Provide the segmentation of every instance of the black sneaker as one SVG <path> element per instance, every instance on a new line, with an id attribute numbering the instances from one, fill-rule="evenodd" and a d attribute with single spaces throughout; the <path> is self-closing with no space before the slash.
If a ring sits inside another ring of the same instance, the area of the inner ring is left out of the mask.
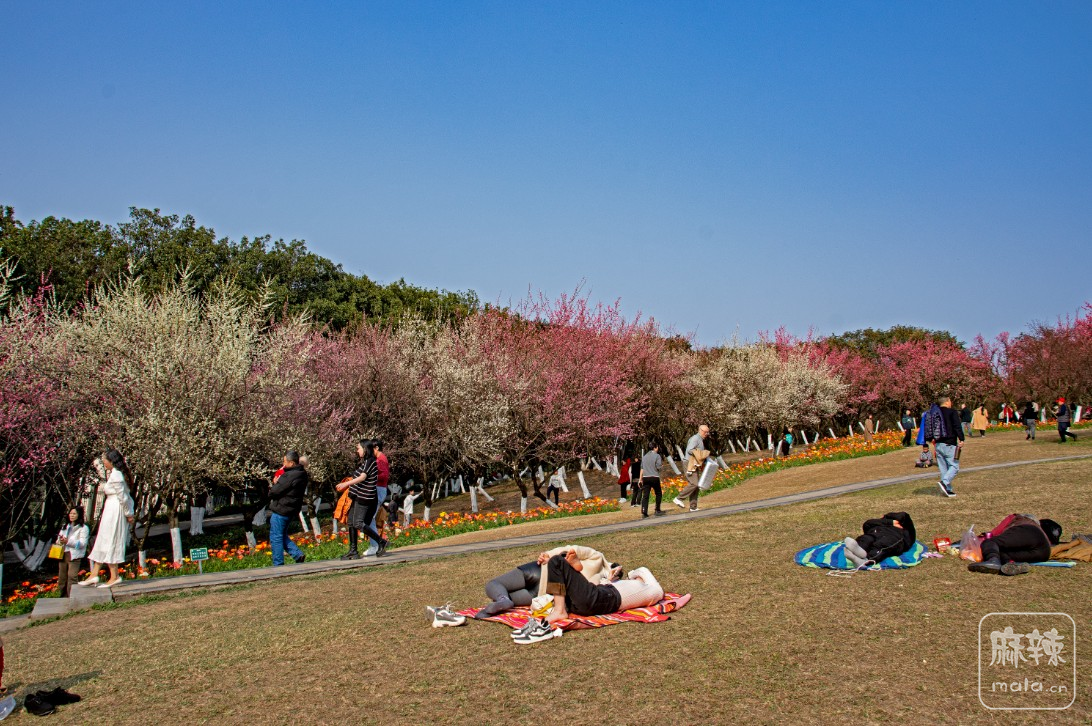
<path id="1" fill-rule="evenodd" d="M 353 560 L 361 558 L 359 554 L 356 550 L 350 550 L 339 558 L 341 560 Z"/>
<path id="2" fill-rule="evenodd" d="M 665 516 L 666 512 L 662 510 L 655 510 L 653 514 L 658 517 L 661 516 Z"/>
<path id="3" fill-rule="evenodd" d="M 57 687 L 53 691 L 47 692 L 40 692 L 36 694 L 44 700 L 46 700 L 55 705 L 65 705 L 78 702 L 82 699 L 79 695 L 68 692 L 61 687 Z"/>
<path id="4" fill-rule="evenodd" d="M 385 556 L 386 552 L 388 543 L 388 539 L 382 539 L 379 544 L 376 554 L 377 557 Z"/>
<path id="5" fill-rule="evenodd" d="M 306 555 L 302 553 L 299 557 L 293 559 L 296 564 L 302 564 L 306 559 Z"/>
<path id="6" fill-rule="evenodd" d="M 987 574 L 996 574 L 1002 571 L 1003 568 L 999 558 L 995 556 L 980 562 L 968 564 L 968 570 L 972 572 Z"/>
<path id="7" fill-rule="evenodd" d="M 53 704 L 43 699 L 36 694 L 31 694 L 25 697 L 24 705 L 27 711 L 33 715 L 40 716 L 46 716 L 54 713 L 57 710 Z"/>

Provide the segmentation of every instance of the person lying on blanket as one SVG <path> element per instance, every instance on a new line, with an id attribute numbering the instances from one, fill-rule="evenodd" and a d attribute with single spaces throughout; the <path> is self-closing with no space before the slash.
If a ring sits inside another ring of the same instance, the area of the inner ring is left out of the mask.
<path id="1" fill-rule="evenodd" d="M 1027 563 L 1050 560 L 1051 546 L 1059 542 L 1061 535 L 1061 526 L 1049 519 L 1040 520 L 1028 514 L 1011 514 L 990 532 L 980 534 L 983 561 L 967 565 L 970 572 L 1009 575 L 1025 574 L 1031 569 Z"/>
<path id="2" fill-rule="evenodd" d="M 916 541 L 916 530 L 910 515 L 904 512 L 886 513 L 882 518 L 866 520 L 863 525 L 863 534 L 855 538 L 847 537 L 844 541 L 846 558 L 859 568 L 870 562 L 876 564 L 889 557 L 896 557 L 908 551 Z"/>
<path id="3" fill-rule="evenodd" d="M 603 584 L 592 584 L 564 556 L 556 555 L 548 559 L 546 593 L 553 596 L 554 605 L 546 619 L 546 623 L 554 623 L 574 615 L 602 615 L 650 605 L 660 601 L 664 595 L 664 590 L 649 570 L 643 567 L 632 570 L 627 578 L 614 580 Z"/>
<path id="4" fill-rule="evenodd" d="M 525 626 L 511 635 L 516 644 L 527 644 L 561 636 L 563 631 L 554 624 L 574 616 L 586 616 L 603 615 L 652 605 L 664 598 L 664 591 L 656 579 L 647 568 L 638 568 L 632 571 L 628 578 L 614 580 L 604 584 L 591 584 L 563 555 L 555 555 L 548 560 L 546 592 L 553 597 L 553 608 L 545 620 L 530 619 Z"/>
<path id="5" fill-rule="evenodd" d="M 546 580 L 545 576 L 546 564 L 553 555 L 564 555 L 573 567 L 589 581 L 595 584 L 606 582 L 621 573 L 621 566 L 608 561 L 603 554 L 591 548 L 577 545 L 565 545 L 540 554 L 536 560 L 522 564 L 491 580 L 485 586 L 485 592 L 492 601 L 474 616 L 480 620 L 519 606 L 529 606 L 535 596 L 545 594 Z"/>

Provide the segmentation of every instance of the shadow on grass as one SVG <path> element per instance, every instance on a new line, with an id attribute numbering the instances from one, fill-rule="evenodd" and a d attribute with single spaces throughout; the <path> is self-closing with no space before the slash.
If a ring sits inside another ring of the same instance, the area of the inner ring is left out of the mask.
<path id="1" fill-rule="evenodd" d="M 22 706 L 26 695 L 39 691 L 52 690 L 59 687 L 65 690 L 69 690 L 81 683 L 91 680 L 100 676 L 102 671 L 96 670 L 71 676 L 54 678 L 27 684 L 16 681 L 8 686 L 8 693 L 14 695 L 21 690 L 17 705 Z"/>

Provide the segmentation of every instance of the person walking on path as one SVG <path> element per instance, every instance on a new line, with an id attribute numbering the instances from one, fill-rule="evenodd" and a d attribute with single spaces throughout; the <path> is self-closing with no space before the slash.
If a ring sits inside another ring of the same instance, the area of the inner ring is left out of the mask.
<path id="1" fill-rule="evenodd" d="M 305 562 L 305 555 L 287 534 L 288 525 L 293 518 L 298 516 L 302 508 L 304 496 L 309 480 L 309 476 L 305 468 L 300 465 L 300 456 L 295 450 L 289 450 L 284 456 L 282 473 L 276 479 L 269 493 L 270 500 L 269 507 L 270 513 L 269 520 L 272 563 L 274 567 L 284 565 L 284 555 L 286 550 L 296 563 Z"/>
<path id="2" fill-rule="evenodd" d="M 686 478 L 688 483 L 672 502 L 681 508 L 686 508 L 685 499 L 689 499 L 689 511 L 697 511 L 698 507 L 699 488 L 698 483 L 700 479 L 701 470 L 699 466 L 691 470 L 690 463 L 692 459 L 699 459 L 699 465 L 709 454 L 706 442 L 710 432 L 709 425 L 701 424 L 697 433 L 690 438 L 684 453 L 686 460 Z M 704 452 L 704 454 L 695 454 L 695 452 Z"/>
<path id="3" fill-rule="evenodd" d="M 641 499 L 641 510 L 643 519 L 649 517 L 648 508 L 651 491 L 655 490 L 655 515 L 659 516 L 663 514 L 661 507 L 662 497 L 662 492 L 660 475 L 662 467 L 662 458 L 659 453 L 659 447 L 657 443 L 652 443 L 649 449 L 642 458 L 640 477 L 642 490 Z"/>
<path id="4" fill-rule="evenodd" d="M 945 396 L 934 409 L 930 409 L 921 427 L 925 430 L 926 440 L 933 444 L 936 462 L 941 474 L 941 480 L 937 483 L 945 496 L 951 498 L 956 496 L 951 484 L 959 469 L 959 458 L 964 438 L 959 416 L 951 407 L 951 399 Z"/>
<path id="5" fill-rule="evenodd" d="M 82 586 L 89 586 L 99 582 L 98 570 L 100 564 L 107 564 L 111 578 L 99 588 L 110 588 L 120 582 L 119 565 L 125 561 L 125 551 L 129 536 L 129 526 L 135 519 L 134 504 L 130 492 L 132 477 L 124 458 L 117 450 L 111 449 L 104 454 L 102 462 L 108 478 L 103 488 L 105 502 L 99 520 L 98 533 L 90 555 L 89 577 L 78 584 Z"/>
<path id="6" fill-rule="evenodd" d="M 903 447 L 911 447 L 914 438 L 913 434 L 915 426 L 913 417 L 912 417 L 910 409 L 906 409 L 904 414 L 900 422 L 904 431 L 902 442 Z"/>
<path id="7" fill-rule="evenodd" d="M 74 506 L 69 509 L 67 516 L 67 523 L 58 534 L 57 543 L 63 546 L 63 557 L 58 563 L 58 590 L 61 597 L 70 597 L 73 586 L 77 583 L 80 565 L 86 554 L 90 535 L 89 527 L 85 524 L 83 511 L 82 507 Z"/>
<path id="8" fill-rule="evenodd" d="M 965 437 L 969 437 L 971 430 L 971 423 L 973 419 L 973 412 L 968 408 L 966 403 L 961 405 L 960 415 L 961 425 Z"/>
<path id="9" fill-rule="evenodd" d="M 348 489 L 353 503 L 349 513 L 349 551 L 340 558 L 346 560 L 359 559 L 358 544 L 359 532 L 363 531 L 368 537 L 378 542 L 377 557 L 385 554 L 387 541 L 370 526 L 378 509 L 377 488 L 379 477 L 374 446 L 370 440 L 362 440 L 358 443 L 357 452 L 360 462 L 350 479 L 337 485 L 336 489 L 339 493 Z"/>
<path id="10" fill-rule="evenodd" d="M 989 424 L 989 416 L 987 408 L 983 404 L 976 408 L 973 414 L 971 424 L 971 429 L 979 432 L 980 437 L 984 437 Z"/>
<path id="11" fill-rule="evenodd" d="M 382 440 L 376 439 L 372 441 L 375 452 L 378 477 L 376 488 L 378 505 L 376 512 L 371 521 L 371 528 L 377 532 L 381 529 L 377 524 L 380 517 L 380 513 L 387 498 L 390 475 L 390 467 L 388 457 L 382 452 Z M 368 550 L 363 555 L 368 556 L 373 556 L 377 554 L 379 546 L 378 540 L 371 539 Z"/>
<path id="12" fill-rule="evenodd" d="M 1068 430 L 1071 424 L 1071 413 L 1064 397 L 1060 397 L 1057 401 L 1056 416 L 1058 431 L 1061 443 L 1066 443 L 1067 437 L 1071 437 L 1075 441 L 1078 436 Z"/>
<path id="13" fill-rule="evenodd" d="M 1035 440 L 1037 421 L 1037 413 L 1032 402 L 1028 402 L 1022 413 L 1022 417 L 1026 432 L 1026 440 Z"/>

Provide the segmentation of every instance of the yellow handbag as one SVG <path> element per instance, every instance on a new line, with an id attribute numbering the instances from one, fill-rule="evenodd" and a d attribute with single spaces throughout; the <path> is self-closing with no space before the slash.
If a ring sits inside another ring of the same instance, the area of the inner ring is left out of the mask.
<path id="1" fill-rule="evenodd" d="M 49 558 L 52 559 L 60 560 L 64 558 L 64 547 L 58 543 L 54 543 L 50 548 L 48 555 Z"/>

